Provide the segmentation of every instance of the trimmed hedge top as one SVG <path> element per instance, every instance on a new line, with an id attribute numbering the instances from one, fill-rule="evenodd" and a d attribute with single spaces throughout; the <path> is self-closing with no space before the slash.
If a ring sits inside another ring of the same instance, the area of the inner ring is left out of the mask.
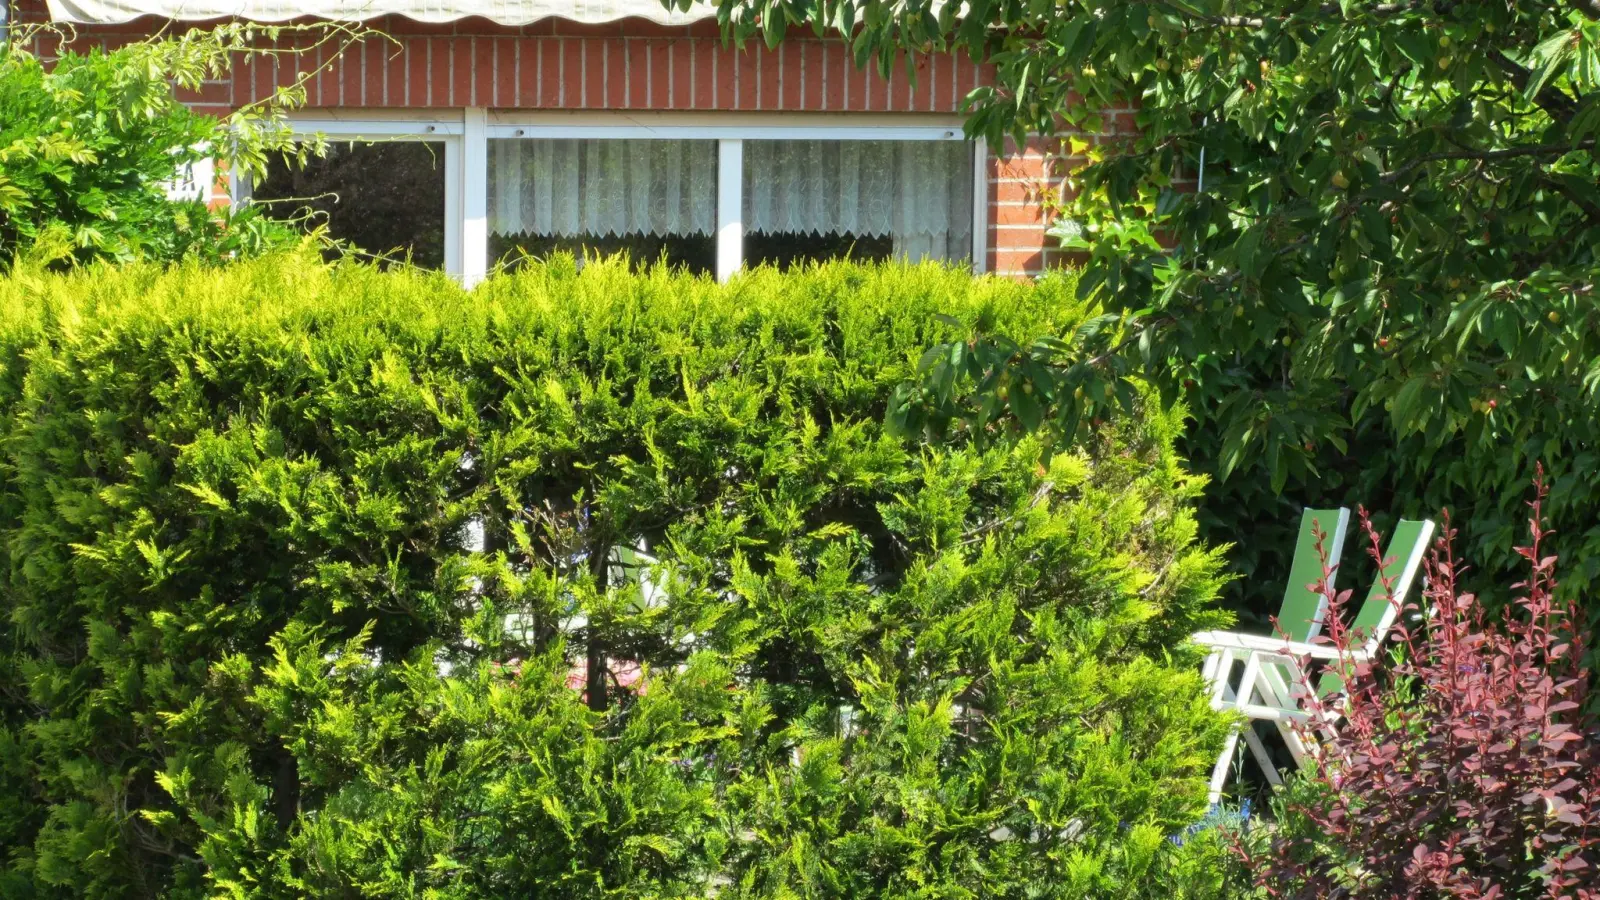
<path id="1" fill-rule="evenodd" d="M 537 266 L 465 293 L 444 277 L 339 266 L 296 255 L 218 269 L 97 269 L 65 277 L 19 272 L 0 282 L 0 607 L 0 894 L 9 897 L 864 897 L 1181 896 L 1182 849 L 1164 839 L 1205 811 L 1204 777 L 1226 726 L 1208 710 L 1186 634 L 1215 625 L 1220 556 L 1196 546 L 1189 504 L 1199 488 L 1171 451 L 1181 414 L 1151 411 L 1107 425 L 1090 445 L 1048 455 L 1038 445 L 918 447 L 883 434 L 884 404 L 927 346 L 949 337 L 936 313 L 1022 336 L 1069 333 L 1089 316 L 1065 280 L 1022 285 L 936 268 L 831 266 L 790 273 L 756 272 L 729 285 L 608 264 Z"/>

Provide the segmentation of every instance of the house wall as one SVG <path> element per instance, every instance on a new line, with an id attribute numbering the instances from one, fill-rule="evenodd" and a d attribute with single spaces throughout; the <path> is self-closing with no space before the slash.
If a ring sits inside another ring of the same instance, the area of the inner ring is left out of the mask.
<path id="1" fill-rule="evenodd" d="M 222 115 L 294 82 L 302 70 L 319 72 L 308 85 L 307 106 L 325 109 L 405 109 L 480 107 L 529 110 L 784 113 L 870 116 L 878 124 L 900 116 L 945 116 L 958 123 L 961 97 L 990 78 L 988 69 L 959 54 L 917 57 L 915 83 L 899 65 L 889 79 L 853 67 L 843 42 L 797 31 L 773 51 L 756 42 L 742 49 L 724 46 L 714 21 L 676 29 L 636 19 L 594 26 L 552 20 L 521 27 L 505 27 L 480 19 L 433 26 L 391 16 L 368 23 L 390 39 L 359 42 L 348 47 L 299 45 L 304 53 L 246 57 L 233 71 L 184 96 L 196 110 Z M 1046 235 L 1049 202 L 1062 188 L 1068 161 L 1032 140 L 1020 149 L 1010 142 L 1001 157 L 987 156 L 988 200 L 987 270 L 1030 277 L 1063 260 Z M 162 21 L 147 18 L 127 25 L 77 28 L 71 47 L 114 46 L 160 29 Z M 45 22 L 44 0 L 12 0 L 14 24 Z M 57 39 L 41 35 L 34 49 L 48 58 Z M 1131 114 L 1112 113 L 1108 127 L 1131 126 Z"/>

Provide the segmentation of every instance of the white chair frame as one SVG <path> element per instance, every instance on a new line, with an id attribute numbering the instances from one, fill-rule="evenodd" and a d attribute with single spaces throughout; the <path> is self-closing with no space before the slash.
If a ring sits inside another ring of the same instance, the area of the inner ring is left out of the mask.
<path id="1" fill-rule="evenodd" d="M 1305 701 L 1316 689 L 1307 670 L 1310 662 L 1357 664 L 1369 661 L 1378 653 L 1421 566 L 1422 557 L 1435 529 L 1432 521 L 1424 521 L 1416 544 L 1406 549 L 1403 567 L 1391 585 L 1394 599 L 1361 646 L 1340 651 L 1330 645 L 1290 641 L 1280 638 L 1222 631 L 1200 632 L 1192 640 L 1211 649 L 1202 672 L 1211 689 L 1210 702 L 1215 710 L 1233 709 L 1251 721 L 1231 731 L 1210 778 L 1209 799 L 1213 805 L 1220 801 L 1229 768 L 1241 735 L 1270 784 L 1281 787 L 1282 779 L 1251 723 L 1258 720 L 1274 722 L 1298 768 L 1303 768 L 1318 754 L 1316 744 L 1306 739 L 1314 735 L 1331 738 L 1333 726 L 1342 715 L 1342 707 L 1322 709 L 1319 716 L 1306 708 Z M 1236 691 L 1232 685 L 1232 672 L 1239 661 L 1245 666 Z"/>

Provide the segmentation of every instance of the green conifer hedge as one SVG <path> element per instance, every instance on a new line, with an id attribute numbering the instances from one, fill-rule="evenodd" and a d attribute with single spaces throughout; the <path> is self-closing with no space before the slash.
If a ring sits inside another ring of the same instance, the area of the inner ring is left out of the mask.
<path id="1" fill-rule="evenodd" d="M 1089 316 L 1065 281 L 1023 286 L 930 267 L 757 272 L 728 286 L 614 265 L 538 265 L 465 294 L 446 278 L 282 257 L 217 269 L 98 268 L 62 277 L 15 271 L 0 289 L 0 897 L 509 898 L 1183 896 L 1207 880 L 1203 844 L 1168 841 L 1205 811 L 1204 776 L 1227 724 L 1208 710 L 1187 633 L 1218 624 L 1219 554 L 1197 546 L 1190 505 L 1199 487 L 1171 450 L 1179 416 L 1151 411 L 1106 425 L 1091 445 L 1040 462 L 1037 444 L 983 449 L 910 445 L 882 433 L 885 402 L 955 316 L 1013 335 L 1066 334 Z"/>

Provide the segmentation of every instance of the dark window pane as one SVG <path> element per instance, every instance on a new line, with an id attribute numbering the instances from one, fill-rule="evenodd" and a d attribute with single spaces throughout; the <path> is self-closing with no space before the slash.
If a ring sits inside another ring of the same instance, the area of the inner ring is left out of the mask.
<path id="1" fill-rule="evenodd" d="M 557 252 L 566 252 L 576 257 L 580 267 L 587 256 L 608 256 L 625 253 L 635 268 L 641 268 L 660 262 L 684 269 L 695 275 L 709 275 L 715 270 L 715 236 L 697 234 L 660 236 L 634 233 L 626 235 L 582 235 L 570 237 L 527 234 L 513 235 L 491 234 L 489 239 L 491 259 L 507 270 L 514 270 L 527 258 L 542 260 Z"/>
<path id="2" fill-rule="evenodd" d="M 310 159 L 303 169 L 279 158 L 270 162 L 267 176 L 252 189 L 253 201 L 269 204 L 274 217 L 293 218 L 309 215 L 308 226 L 325 224 L 330 235 L 370 254 L 391 259 L 411 257 L 418 266 L 443 269 L 445 209 L 444 145 L 440 142 L 398 141 L 381 143 L 331 143 L 326 157 Z"/>
<path id="3" fill-rule="evenodd" d="M 848 259 L 860 261 L 886 261 L 894 257 L 894 240 L 888 235 L 856 235 L 833 233 L 824 234 L 783 232 L 754 232 L 746 234 L 744 242 L 744 257 L 746 266 L 772 265 L 782 269 L 801 264 L 839 259 Z"/>

